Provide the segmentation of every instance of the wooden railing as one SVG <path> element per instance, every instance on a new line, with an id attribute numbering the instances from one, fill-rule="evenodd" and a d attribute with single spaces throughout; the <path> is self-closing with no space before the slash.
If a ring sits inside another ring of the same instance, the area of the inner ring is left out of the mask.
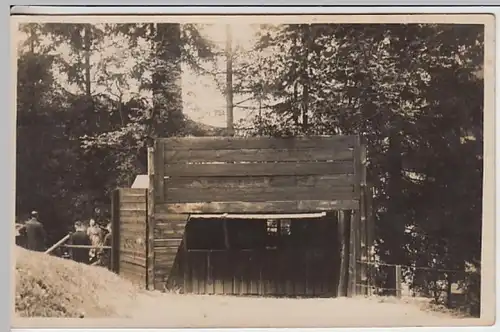
<path id="1" fill-rule="evenodd" d="M 112 246 L 108 246 L 100 245 L 102 246 L 88 245 L 83 245 L 65 244 L 65 242 L 69 240 L 72 234 L 68 234 L 65 236 L 57 242 L 44 252 L 46 254 L 50 254 L 56 250 L 56 249 L 61 247 L 66 248 L 71 248 L 92 249 L 112 250 L 113 248 Z M 91 264 L 91 265 L 95 265 L 99 263 L 99 259 L 97 261 Z M 110 260 L 113 261 L 113 257 L 110 257 Z M 113 266 L 113 264 L 110 265 Z"/>

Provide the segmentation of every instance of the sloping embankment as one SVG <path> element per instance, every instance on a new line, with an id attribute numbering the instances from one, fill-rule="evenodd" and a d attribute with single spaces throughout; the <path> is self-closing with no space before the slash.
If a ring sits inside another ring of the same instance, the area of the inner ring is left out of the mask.
<path id="1" fill-rule="evenodd" d="M 73 261 L 50 256 L 45 254 L 31 251 L 16 247 L 15 252 L 16 256 L 15 287 L 15 303 L 16 317 L 66 317 L 70 318 L 81 317 L 124 317 L 134 303 L 139 292 L 134 285 L 103 268 L 87 266 Z"/>

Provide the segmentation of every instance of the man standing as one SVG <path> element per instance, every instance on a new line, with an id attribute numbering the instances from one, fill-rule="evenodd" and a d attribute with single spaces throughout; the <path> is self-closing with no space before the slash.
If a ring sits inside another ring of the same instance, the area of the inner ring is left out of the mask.
<path id="1" fill-rule="evenodd" d="M 30 219 L 19 229 L 20 234 L 24 235 L 26 239 L 26 249 L 35 251 L 43 252 L 46 248 L 46 233 L 42 224 L 39 220 L 38 211 L 32 211 Z"/>
<path id="2" fill-rule="evenodd" d="M 74 226 L 75 228 L 75 232 L 71 234 L 70 238 L 68 242 L 72 245 L 81 245 L 90 246 L 91 242 L 89 237 L 86 232 L 84 225 L 79 221 L 77 221 Z M 89 262 L 88 248 L 71 248 L 72 259 L 77 262 L 81 263 L 88 264 Z"/>

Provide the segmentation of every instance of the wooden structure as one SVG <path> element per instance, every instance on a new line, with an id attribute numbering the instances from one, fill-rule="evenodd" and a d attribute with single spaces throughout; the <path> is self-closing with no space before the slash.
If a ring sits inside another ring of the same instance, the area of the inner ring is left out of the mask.
<path id="1" fill-rule="evenodd" d="M 147 189 L 117 189 L 113 195 L 114 260 L 119 274 L 149 289 L 179 289 L 185 293 L 291 296 L 348 296 L 367 292 L 369 288 L 366 266 L 358 262 L 370 260 L 370 248 L 373 241 L 373 220 L 371 210 L 371 190 L 366 186 L 365 163 L 365 149 L 358 136 L 335 136 L 302 138 L 253 138 L 213 137 L 165 138 L 157 139 L 148 154 L 148 168 L 149 184 Z"/>

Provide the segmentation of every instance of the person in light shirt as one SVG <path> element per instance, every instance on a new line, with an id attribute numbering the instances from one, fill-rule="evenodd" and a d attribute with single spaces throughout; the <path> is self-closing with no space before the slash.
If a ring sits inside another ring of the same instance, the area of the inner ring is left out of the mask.
<path id="1" fill-rule="evenodd" d="M 92 246 L 102 246 L 103 238 L 103 232 L 101 228 L 97 224 L 94 219 L 91 219 L 89 223 L 89 227 L 87 229 L 87 235 L 89 236 Z M 91 263 L 97 259 L 98 248 L 93 248 L 89 250 L 89 255 L 90 261 Z"/>

